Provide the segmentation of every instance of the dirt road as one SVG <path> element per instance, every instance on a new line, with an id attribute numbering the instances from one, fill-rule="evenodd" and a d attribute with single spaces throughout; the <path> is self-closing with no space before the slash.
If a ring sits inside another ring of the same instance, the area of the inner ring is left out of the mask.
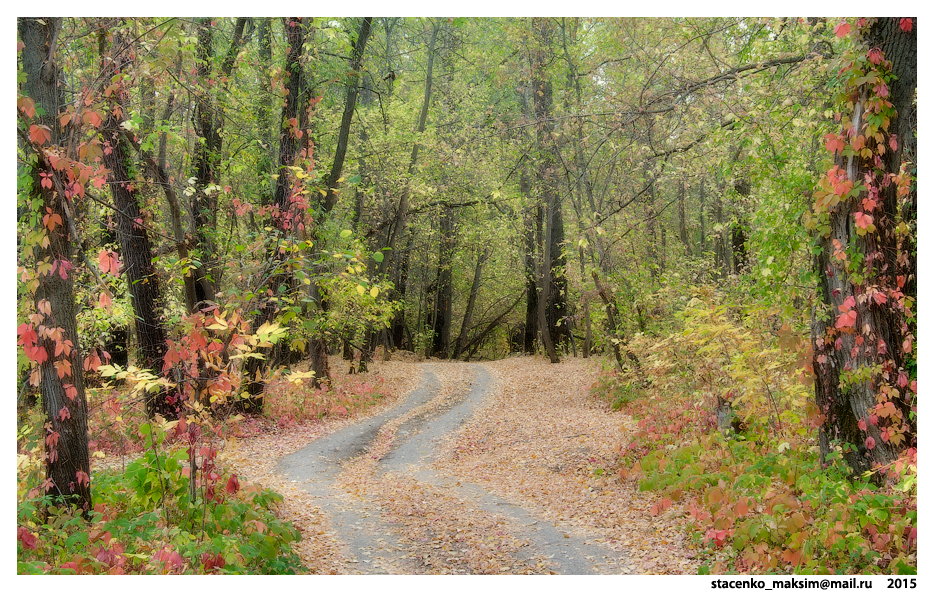
<path id="1" fill-rule="evenodd" d="M 278 489 L 286 494 L 285 515 L 294 514 L 305 532 L 300 553 L 314 572 L 361 574 L 693 574 L 697 567 L 685 535 L 674 520 L 682 510 L 676 507 L 665 516 L 650 516 L 651 499 L 615 476 L 616 449 L 626 442 L 630 421 L 587 392 L 599 372 L 593 364 L 573 359 L 554 366 L 540 359 L 522 358 L 479 364 L 447 363 L 406 363 L 402 370 L 415 388 L 376 416 L 350 423 L 339 430 L 306 438 L 307 445 L 273 462 Z"/>

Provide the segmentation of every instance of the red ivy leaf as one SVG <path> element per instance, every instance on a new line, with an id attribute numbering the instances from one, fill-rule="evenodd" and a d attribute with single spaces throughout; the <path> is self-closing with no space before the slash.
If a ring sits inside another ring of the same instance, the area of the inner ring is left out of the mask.
<path id="1" fill-rule="evenodd" d="M 233 494 L 239 491 L 240 487 L 238 479 L 235 473 L 229 479 L 226 485 L 225 489 L 228 494 Z"/>
<path id="2" fill-rule="evenodd" d="M 22 542 L 25 548 L 33 550 L 37 549 L 37 538 L 27 528 L 20 526 L 17 531 L 17 537 L 18 541 Z"/>
<path id="3" fill-rule="evenodd" d="M 899 23 L 900 29 L 905 32 L 910 32 L 913 27 L 913 23 L 911 18 L 900 18 Z"/>
<path id="4" fill-rule="evenodd" d="M 883 56 L 882 51 L 878 48 L 873 48 L 867 52 L 867 57 L 870 62 L 875 65 L 879 65 L 883 60 Z"/>
<path id="5" fill-rule="evenodd" d="M 838 307 L 841 312 L 845 312 L 849 311 L 854 308 L 856 304 L 856 300 L 855 300 L 854 296 L 848 296 L 840 306 Z"/>
<path id="6" fill-rule="evenodd" d="M 869 227 L 873 222 L 873 217 L 863 212 L 855 212 L 854 215 L 856 225 L 860 228 L 865 229 Z"/>
<path id="7" fill-rule="evenodd" d="M 29 134 L 30 138 L 35 144 L 42 145 L 51 141 L 51 134 L 50 129 L 46 126 L 34 125 L 30 126 Z"/>
<path id="8" fill-rule="evenodd" d="M 861 431 L 866 431 L 867 429 L 867 425 L 866 420 L 862 419 L 858 421 L 858 426 Z"/>
<path id="9" fill-rule="evenodd" d="M 855 327 L 856 323 L 857 311 L 851 310 L 839 316 L 836 322 L 835 326 L 837 329 L 841 329 L 849 327 Z"/>
<path id="10" fill-rule="evenodd" d="M 875 440 L 871 437 L 868 436 L 865 441 L 866 448 L 872 450 L 875 446 Z"/>
<path id="11" fill-rule="evenodd" d="M 842 38 L 850 32 L 851 28 L 850 24 L 845 21 L 843 21 L 834 27 L 833 31 L 836 36 Z"/>

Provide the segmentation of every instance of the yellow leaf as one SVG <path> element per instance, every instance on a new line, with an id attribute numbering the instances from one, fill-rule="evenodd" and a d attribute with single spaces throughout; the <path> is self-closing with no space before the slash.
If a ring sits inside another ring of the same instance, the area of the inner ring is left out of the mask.
<path id="1" fill-rule="evenodd" d="M 379 289 L 376 287 L 372 287 L 370 291 L 370 296 L 374 298 L 376 298 L 377 297 L 379 293 Z"/>
<path id="2" fill-rule="evenodd" d="M 360 295 L 363 295 L 364 294 L 366 289 L 361 285 L 357 285 L 356 287 L 357 291 Z"/>

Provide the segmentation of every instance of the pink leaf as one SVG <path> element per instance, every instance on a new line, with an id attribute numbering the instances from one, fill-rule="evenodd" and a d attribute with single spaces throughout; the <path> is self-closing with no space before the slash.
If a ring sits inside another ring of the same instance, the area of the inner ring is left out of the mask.
<path id="1" fill-rule="evenodd" d="M 834 27 L 833 31 L 836 36 L 842 38 L 850 32 L 851 28 L 850 24 L 845 21 L 843 21 Z"/>
<path id="2" fill-rule="evenodd" d="M 836 322 L 835 327 L 838 329 L 842 329 L 848 327 L 855 327 L 857 315 L 856 311 L 851 310 L 839 316 Z"/>
<path id="3" fill-rule="evenodd" d="M 863 212 L 854 212 L 855 221 L 856 225 L 860 228 L 865 229 L 873 223 L 873 217 Z"/>
<path id="4" fill-rule="evenodd" d="M 908 378 L 905 374 L 904 372 L 900 371 L 899 374 L 898 378 L 897 383 L 900 388 L 905 388 L 908 384 Z"/>
<path id="5" fill-rule="evenodd" d="M 840 311 L 845 312 L 849 311 L 855 307 L 856 303 L 855 297 L 852 295 L 846 298 L 842 304 L 838 307 Z"/>
<path id="6" fill-rule="evenodd" d="M 866 448 L 872 450 L 875 446 L 875 440 L 871 437 L 868 436 L 865 441 Z"/>

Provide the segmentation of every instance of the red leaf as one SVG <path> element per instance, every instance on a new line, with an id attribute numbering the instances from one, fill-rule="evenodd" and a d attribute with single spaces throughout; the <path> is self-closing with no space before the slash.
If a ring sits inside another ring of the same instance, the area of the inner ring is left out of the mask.
<path id="1" fill-rule="evenodd" d="M 17 344 L 23 346 L 34 346 L 37 339 L 37 335 L 32 325 L 24 323 L 17 328 L 17 334 L 19 337 Z"/>
<path id="2" fill-rule="evenodd" d="M 842 38 L 850 32 L 851 28 L 850 24 L 845 21 L 843 21 L 834 27 L 833 31 L 836 36 Z"/>
<path id="3" fill-rule="evenodd" d="M 42 145 L 51 141 L 51 133 L 48 127 L 33 124 L 30 128 L 29 133 L 30 138 L 35 144 Z"/>
<path id="4" fill-rule="evenodd" d="M 853 309 L 856 303 L 854 296 L 848 296 L 840 306 L 838 307 L 840 311 L 845 312 L 849 311 L 849 310 Z"/>
<path id="5" fill-rule="evenodd" d="M 99 299 L 99 303 L 101 307 L 110 310 L 112 303 L 111 299 L 106 292 L 101 292 Z"/>
<path id="6" fill-rule="evenodd" d="M 911 18 L 900 18 L 899 23 L 900 29 L 905 32 L 910 32 L 913 27 L 913 23 Z"/>
<path id="7" fill-rule="evenodd" d="M 28 549 L 35 550 L 37 547 L 37 539 L 27 528 L 20 526 L 17 531 L 17 540 L 23 543 L 23 546 Z"/>
<path id="8" fill-rule="evenodd" d="M 228 494 L 233 494 L 240 490 L 240 486 L 236 474 L 233 474 L 229 479 L 226 485 L 225 489 Z"/>
<path id="9" fill-rule="evenodd" d="M 875 446 L 875 440 L 871 437 L 868 436 L 865 441 L 866 448 L 872 450 Z"/>
<path id="10" fill-rule="evenodd" d="M 873 222 L 873 217 L 863 212 L 855 212 L 854 215 L 856 225 L 860 228 L 865 229 L 869 227 Z"/>
<path id="11" fill-rule="evenodd" d="M 858 426 L 861 431 L 866 431 L 867 429 L 867 425 L 866 420 L 862 419 L 858 421 Z"/>
<path id="12" fill-rule="evenodd" d="M 882 51 L 878 48 L 873 48 L 867 52 L 867 57 L 870 62 L 875 65 L 879 65 L 883 60 L 883 56 Z"/>
<path id="13" fill-rule="evenodd" d="M 836 322 L 835 327 L 838 329 L 842 329 L 848 327 L 855 327 L 857 314 L 855 310 L 851 310 L 839 316 Z"/>
<path id="14" fill-rule="evenodd" d="M 905 388 L 909 384 L 908 379 L 904 372 L 900 371 L 898 377 L 897 383 L 900 388 Z"/>

